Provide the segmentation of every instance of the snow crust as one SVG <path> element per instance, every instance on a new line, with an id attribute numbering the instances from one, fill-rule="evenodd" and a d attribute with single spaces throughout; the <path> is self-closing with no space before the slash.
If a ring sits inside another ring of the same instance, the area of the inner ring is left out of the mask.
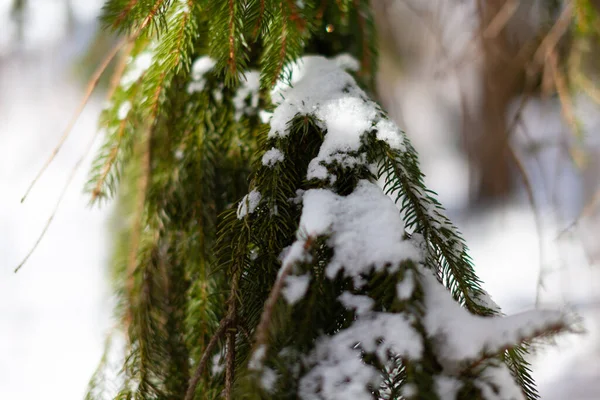
<path id="1" fill-rule="evenodd" d="M 340 196 L 326 189 L 310 189 L 303 194 L 303 209 L 299 226 L 310 235 L 331 235 L 328 243 L 334 250 L 334 255 L 326 270 L 326 274 L 331 280 L 342 269 L 345 276 L 354 278 L 356 286 L 361 286 L 360 275 L 369 272 L 373 268 L 379 272 L 388 267 L 390 272 L 396 271 L 402 261 L 410 259 L 420 261 L 420 250 L 410 241 L 404 240 L 404 223 L 393 201 L 375 184 L 361 179 L 352 193 L 347 196 Z"/>
<path id="2" fill-rule="evenodd" d="M 245 195 L 238 205 L 237 214 L 237 218 L 240 219 L 244 218 L 248 214 L 253 213 L 260 202 L 262 198 L 261 194 L 257 189 L 253 189 L 249 194 Z"/>

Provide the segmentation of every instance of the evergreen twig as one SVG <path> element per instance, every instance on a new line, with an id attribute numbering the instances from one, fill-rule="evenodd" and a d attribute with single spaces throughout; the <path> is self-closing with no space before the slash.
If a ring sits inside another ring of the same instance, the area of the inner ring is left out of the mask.
<path id="1" fill-rule="evenodd" d="M 218 341 L 233 322 L 227 315 L 220 323 L 216 331 L 211 338 L 199 361 L 193 376 L 190 381 L 184 400 L 193 400 L 194 398 L 195 392 L 203 373 L 211 353 Z"/>

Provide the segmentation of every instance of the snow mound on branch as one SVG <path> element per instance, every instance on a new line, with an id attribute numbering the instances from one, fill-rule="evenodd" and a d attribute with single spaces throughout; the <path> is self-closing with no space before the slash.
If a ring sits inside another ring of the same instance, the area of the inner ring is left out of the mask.
<path id="1" fill-rule="evenodd" d="M 469 360 L 475 363 L 498 353 L 505 349 L 520 343 L 524 340 L 536 337 L 541 333 L 550 330 L 555 330 L 569 325 L 570 321 L 564 313 L 555 311 L 534 310 L 510 316 L 485 317 L 472 314 L 452 299 L 450 292 L 440 284 L 430 271 L 423 269 L 421 282 L 424 292 L 425 306 L 427 311 L 424 318 L 425 328 L 436 344 L 436 352 L 440 362 L 447 372 L 454 372 L 464 367 L 464 362 Z"/>
<path id="2" fill-rule="evenodd" d="M 122 87 L 126 90 L 134 83 L 139 80 L 142 75 L 152 65 L 154 58 L 154 46 L 150 45 L 147 50 L 139 54 L 135 57 L 131 57 L 128 59 L 127 68 L 124 74 L 121 79 L 120 83 Z"/>
<path id="3" fill-rule="evenodd" d="M 261 193 L 254 188 L 249 194 L 245 195 L 238 205 L 237 214 L 237 218 L 240 219 L 244 218 L 248 214 L 252 214 L 260 202 L 262 198 Z"/>
<path id="4" fill-rule="evenodd" d="M 272 167 L 278 162 L 280 162 L 284 160 L 284 154 L 278 149 L 274 147 L 273 147 L 264 154 L 262 158 L 262 165 L 270 167 Z"/>
<path id="5" fill-rule="evenodd" d="M 374 354 L 383 362 L 388 359 L 390 353 L 400 355 L 414 360 L 421 358 L 423 348 L 421 338 L 405 315 L 373 312 L 362 316 L 349 327 L 332 336 L 323 336 L 318 339 L 315 348 L 304 362 L 317 364 L 300 381 L 300 398 L 305 399 L 323 398 L 330 400 L 344 400 L 348 399 L 359 400 L 372 400 L 372 395 L 368 388 L 369 383 L 376 387 L 380 380 L 380 372 L 374 367 L 363 362 L 360 353 L 365 352 Z"/>
<path id="6" fill-rule="evenodd" d="M 255 114 L 259 104 L 260 76 L 260 72 L 253 70 L 245 73 L 245 77 L 241 78 L 240 86 L 237 90 L 235 95 L 233 98 L 233 103 L 235 111 L 234 118 L 238 122 L 242 116 Z"/>
<path id="7" fill-rule="evenodd" d="M 345 167 L 352 167 L 359 163 L 365 163 L 364 155 L 357 154 L 361 146 L 361 139 L 366 132 L 376 130 L 377 138 L 386 142 L 394 149 L 405 151 L 403 134 L 396 125 L 386 120 L 377 104 L 369 99 L 363 90 L 358 87 L 353 77 L 343 69 L 351 64 L 346 56 L 330 59 L 318 56 L 306 56 L 292 67 L 292 87 L 287 87 L 282 83 L 278 84 L 272 94 L 273 101 L 280 101 L 270 120 L 271 127 L 269 137 L 283 137 L 289 134 L 288 123 L 296 115 L 314 115 L 317 119 L 321 129 L 326 132 L 325 138 L 317 157 L 310 162 L 307 175 L 307 179 L 335 180 L 335 177 L 329 176 L 325 165 L 336 162 Z"/>
<path id="8" fill-rule="evenodd" d="M 194 61 L 191 67 L 192 82 L 189 83 L 187 89 L 188 93 L 200 92 L 204 89 L 206 82 L 204 77 L 216 64 L 215 60 L 208 56 L 201 56 Z"/>
<path id="9" fill-rule="evenodd" d="M 390 272 L 397 271 L 401 262 L 410 259 L 418 262 L 421 258 L 419 249 L 410 241 L 404 239 L 404 223 L 393 201 L 375 184 L 361 179 L 352 193 L 347 196 L 341 196 L 325 189 L 311 189 L 303 194 L 303 209 L 299 227 L 310 235 L 329 235 L 328 245 L 334 249 L 334 255 L 326 270 L 327 277 L 333 279 L 341 269 L 345 276 L 353 278 L 357 286 L 361 286 L 360 275 L 370 272 L 373 267 L 377 272 L 388 268 Z"/>

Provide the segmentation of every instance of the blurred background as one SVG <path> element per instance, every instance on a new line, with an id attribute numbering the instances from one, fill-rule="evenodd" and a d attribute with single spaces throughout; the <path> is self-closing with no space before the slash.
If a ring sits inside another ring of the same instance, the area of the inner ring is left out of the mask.
<path id="1" fill-rule="evenodd" d="M 381 43 L 378 100 L 408 134 L 419 151 L 428 186 L 436 191 L 468 242 L 478 272 L 495 301 L 509 314 L 537 307 L 570 309 L 582 316 L 586 335 L 562 335 L 555 343 L 542 345 L 532 360 L 542 399 L 599 399 L 600 393 L 600 90 L 598 86 L 600 43 L 569 28 L 576 0 L 373 0 Z M 0 400 L 82 399 L 88 381 L 100 359 L 106 335 L 111 328 L 112 299 L 106 269 L 111 254 L 110 203 L 99 209 L 88 207 L 88 197 L 82 190 L 97 143 L 96 121 L 105 100 L 105 83 L 101 82 L 58 155 L 22 205 L 20 199 L 59 141 L 83 97 L 90 77 L 115 39 L 99 32 L 97 19 L 103 0 L 0 0 Z M 30 250 L 52 215 L 48 232 L 19 274 L 12 271 Z M 53 212 L 65 186 L 70 182 L 58 209 Z"/>

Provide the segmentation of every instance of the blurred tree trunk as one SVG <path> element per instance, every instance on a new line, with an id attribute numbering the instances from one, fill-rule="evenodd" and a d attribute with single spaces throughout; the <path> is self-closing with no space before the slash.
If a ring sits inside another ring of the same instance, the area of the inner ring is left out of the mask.
<path id="1" fill-rule="evenodd" d="M 509 124 L 507 120 L 507 111 L 514 97 L 522 92 L 524 71 L 523 61 L 518 60 L 519 45 L 509 40 L 507 25 L 493 35 L 486 30 L 499 14 L 506 11 L 507 4 L 512 0 L 479 0 L 478 5 L 481 21 L 480 35 L 482 56 L 482 84 L 481 109 L 471 121 L 472 125 L 465 127 L 468 135 L 472 137 L 467 150 L 475 172 L 474 188 L 472 193 L 474 202 L 486 202 L 506 198 L 512 191 L 513 183 L 512 164 L 509 147 Z"/>

